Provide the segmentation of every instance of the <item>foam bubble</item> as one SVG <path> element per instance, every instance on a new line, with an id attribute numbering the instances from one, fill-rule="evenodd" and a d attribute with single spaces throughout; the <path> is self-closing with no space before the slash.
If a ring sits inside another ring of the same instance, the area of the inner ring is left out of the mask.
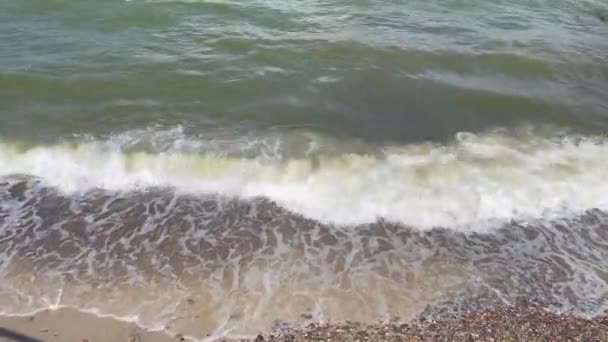
<path id="1" fill-rule="evenodd" d="M 551 140 L 528 135 L 524 138 L 502 133 L 478 135 L 461 133 L 452 143 L 445 145 L 426 143 L 384 147 L 373 153 L 319 154 L 309 157 L 271 159 L 250 157 L 226 156 L 217 153 L 171 150 L 157 153 L 126 150 L 120 147 L 108 148 L 107 141 L 90 140 L 82 143 L 60 144 L 23 149 L 5 142 L 0 144 L 0 175 L 25 174 L 37 176 L 65 192 L 78 192 L 94 188 L 119 190 L 154 187 L 174 187 L 180 192 L 209 194 L 214 193 L 243 198 L 266 197 L 293 211 L 318 221 L 344 225 L 374 222 L 380 218 L 420 228 L 445 227 L 466 227 L 476 229 L 515 219 L 519 220 L 560 217 L 593 208 L 608 209 L 608 185 L 603 181 L 608 167 L 608 144 L 602 139 L 563 138 Z"/>

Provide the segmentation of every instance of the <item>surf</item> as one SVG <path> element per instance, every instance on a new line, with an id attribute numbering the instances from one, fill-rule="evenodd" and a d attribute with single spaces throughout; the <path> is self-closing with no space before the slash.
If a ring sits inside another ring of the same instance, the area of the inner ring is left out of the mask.
<path id="1" fill-rule="evenodd" d="M 198 153 L 194 150 L 183 151 L 173 148 L 162 151 L 142 151 L 98 140 L 25 147 L 7 142 L 0 142 L 0 176 L 20 174 L 38 177 L 46 184 L 67 193 L 80 193 L 93 189 L 124 191 L 158 188 L 171 188 L 183 194 L 212 194 L 245 199 L 266 198 L 291 211 L 320 222 L 341 225 L 365 224 L 382 219 L 422 229 L 438 227 L 478 230 L 513 220 L 551 219 L 576 215 L 588 209 L 608 209 L 608 187 L 603 180 L 608 169 L 608 162 L 599 156 L 608 154 L 608 145 L 602 137 L 563 137 L 546 138 L 529 135 L 524 138 L 504 132 L 494 132 L 485 134 L 459 133 L 449 144 L 423 143 L 377 146 L 364 152 L 325 153 L 321 150 L 309 156 L 290 157 L 286 155 L 240 155 L 233 150 L 229 156 L 219 150 Z M 199 146 L 206 146 L 206 141 L 198 141 Z"/>

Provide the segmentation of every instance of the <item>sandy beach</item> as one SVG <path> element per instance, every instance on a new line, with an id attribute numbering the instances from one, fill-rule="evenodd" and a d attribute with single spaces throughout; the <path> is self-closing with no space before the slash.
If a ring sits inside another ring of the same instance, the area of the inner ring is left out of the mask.
<path id="1" fill-rule="evenodd" d="M 548 311 L 538 304 L 519 303 L 511 306 L 497 306 L 485 309 L 465 310 L 458 313 L 443 314 L 435 318 L 423 316 L 408 322 L 391 321 L 372 324 L 355 322 L 313 323 L 302 326 L 283 326 L 274 331 L 238 341 L 274 341 L 278 342 L 331 341 L 408 341 L 540 341 L 574 341 L 597 342 L 608 341 L 608 315 L 602 315 L 589 319 L 567 314 L 559 314 Z M 120 342 L 152 342 L 191 341 L 186 337 L 177 334 L 173 336 L 163 332 L 152 332 L 139 328 L 135 325 L 110 318 L 100 318 L 94 315 L 67 309 L 54 311 L 45 311 L 32 316 L 20 317 L 0 317 L 0 341 L 10 341 L 33 342 L 37 341 Z M 7 338 L 8 333 L 14 333 L 18 338 Z M 211 339 L 217 341 L 237 341 L 220 338 Z"/>
<path id="2" fill-rule="evenodd" d="M 36 341 L 61 342 L 68 341 L 88 342 L 105 341 L 117 341 L 134 342 L 138 341 L 157 342 L 179 341 L 179 338 L 173 338 L 163 332 L 150 332 L 140 328 L 134 324 L 110 318 L 101 318 L 95 315 L 81 312 L 70 309 L 61 309 L 52 311 L 43 311 L 30 316 L 18 316 L 12 317 L 0 316 L 0 328 L 7 329 L 0 332 L 0 341 L 22 341 L 16 338 L 7 338 L 7 330 L 16 334 L 33 339 L 31 342 Z M 22 340 L 25 342 L 30 340 Z"/>

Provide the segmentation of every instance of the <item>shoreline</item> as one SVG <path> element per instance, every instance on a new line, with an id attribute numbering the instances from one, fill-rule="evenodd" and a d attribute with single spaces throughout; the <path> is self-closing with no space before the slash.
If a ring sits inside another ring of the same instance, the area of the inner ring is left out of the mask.
<path id="1" fill-rule="evenodd" d="M 59 342 L 73 341 L 78 342 L 99 342 L 103 341 L 132 342 L 163 342 L 176 341 L 163 331 L 150 331 L 133 323 L 110 317 L 104 317 L 70 308 L 61 308 L 53 310 L 47 309 L 30 315 L 0 316 L 0 327 L 13 333 L 32 339 L 32 341 Z M 0 342 L 4 337 L 0 330 Z"/>
<path id="2" fill-rule="evenodd" d="M 219 337 L 215 340 L 210 337 L 198 340 L 163 331 L 152 331 L 139 327 L 135 324 L 108 317 L 101 317 L 71 309 L 45 310 L 30 316 L 0 316 L 0 340 L 12 333 L 28 342 L 42 341 L 115 342 L 228 341 L 273 341 L 277 342 L 324 341 L 467 341 L 582 341 L 597 342 L 608 341 L 608 313 L 590 318 L 582 317 L 567 313 L 557 313 L 549 311 L 539 304 L 521 302 L 511 305 L 501 305 L 483 308 L 465 308 L 457 313 L 452 312 L 430 315 L 422 315 L 408 322 L 395 321 L 371 323 L 352 322 L 310 323 L 304 326 L 282 326 L 271 332 L 263 332 L 248 339 Z"/>

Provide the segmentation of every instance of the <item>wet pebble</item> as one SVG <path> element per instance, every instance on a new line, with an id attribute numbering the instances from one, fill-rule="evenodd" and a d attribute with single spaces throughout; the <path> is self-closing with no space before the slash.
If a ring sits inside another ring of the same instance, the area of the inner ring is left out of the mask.
<path id="1" fill-rule="evenodd" d="M 259 335 L 254 341 L 298 342 L 311 341 L 342 341 L 346 342 L 363 341 L 393 342 L 402 341 L 452 341 L 456 342 L 499 341 L 578 341 L 601 342 L 608 341 L 608 314 L 589 319 L 567 314 L 551 313 L 539 304 L 533 303 L 519 303 L 512 306 L 497 306 L 465 310 L 459 315 L 447 314 L 443 316 L 431 316 L 418 319 L 407 323 L 391 321 L 385 323 L 369 324 L 346 322 L 327 324 L 310 324 L 299 327 L 290 327 L 265 336 Z"/>

